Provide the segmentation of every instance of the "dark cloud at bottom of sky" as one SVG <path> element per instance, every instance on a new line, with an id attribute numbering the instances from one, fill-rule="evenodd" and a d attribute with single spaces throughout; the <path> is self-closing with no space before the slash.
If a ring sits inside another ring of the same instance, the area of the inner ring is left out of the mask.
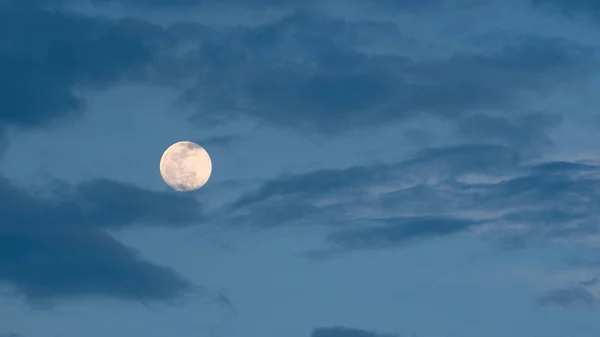
<path id="1" fill-rule="evenodd" d="M 336 326 L 338 327 L 323 327 L 314 329 L 310 337 L 399 337 L 396 335 L 384 334 L 358 329 Z"/>

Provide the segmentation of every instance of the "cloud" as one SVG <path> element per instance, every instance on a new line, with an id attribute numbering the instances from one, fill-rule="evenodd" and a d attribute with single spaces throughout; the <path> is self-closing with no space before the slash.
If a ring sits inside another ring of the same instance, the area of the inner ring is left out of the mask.
<path id="1" fill-rule="evenodd" d="M 273 23 L 264 24 L 257 27 L 222 30 L 209 34 L 187 61 L 199 75 L 195 84 L 185 92 L 183 98 L 200 106 L 196 120 L 206 120 L 234 118 L 242 114 L 276 125 L 311 132 L 334 133 L 362 127 L 375 126 L 428 114 L 450 120 L 474 113 L 494 111 L 508 114 L 519 109 L 525 97 L 535 97 L 586 79 L 597 66 L 594 49 L 566 39 L 535 36 L 488 36 L 502 45 L 491 48 L 478 47 L 455 53 L 448 57 L 420 59 L 397 53 L 372 53 L 368 49 L 379 41 L 393 39 L 400 46 L 414 49 L 415 41 L 401 32 L 398 27 L 389 22 L 349 21 L 316 13 L 298 12 Z"/>
<path id="2" fill-rule="evenodd" d="M 40 7 L 41 2 L 33 1 L 4 1 L 0 6 L 0 72 L 4 75 L 0 87 L 4 98 L 0 102 L 0 127 L 10 125 L 25 127 L 35 127 L 70 118 L 81 112 L 85 102 L 77 91 L 83 89 L 101 89 L 113 83 L 130 78 L 152 60 L 163 41 L 164 34 L 159 27 L 137 19 L 113 20 L 96 17 L 81 16 L 73 13 Z"/>
<path id="3" fill-rule="evenodd" d="M 219 306 L 224 308 L 235 316 L 237 316 L 237 311 L 235 307 L 229 298 L 228 298 L 221 290 L 211 302 L 212 303 L 218 304 Z"/>
<path id="4" fill-rule="evenodd" d="M 600 17 L 600 3 L 596 1 L 584 1 L 562 0 L 531 0 L 534 5 L 556 10 L 566 15 L 571 16 L 577 14 L 586 15 L 592 17 Z"/>
<path id="5" fill-rule="evenodd" d="M 595 306 L 596 300 L 593 294 L 582 287 L 572 287 L 570 288 L 558 289 L 550 291 L 538 298 L 537 303 L 540 306 L 559 306 L 564 308 L 568 308 L 581 306 L 586 307 L 590 307 Z"/>
<path id="6" fill-rule="evenodd" d="M 74 187 L 61 182 L 55 182 L 48 187 L 50 196 L 46 199 L 37 198 L 12 185 L 4 179 L 2 193 L 8 198 L 13 195 L 7 202 L 10 208 L 0 211 L 0 217 L 12 219 L 38 226 L 43 224 L 80 226 L 82 224 L 103 229 L 119 229 L 137 224 L 154 225 L 183 226 L 203 220 L 202 207 L 194 197 L 177 194 L 145 190 L 130 184 L 103 179 L 82 182 Z M 28 207 L 32 211 L 25 211 Z"/>
<path id="7" fill-rule="evenodd" d="M 311 337 L 397 337 L 397 335 L 381 334 L 364 330 L 359 329 L 355 329 L 343 327 L 323 327 L 321 328 L 317 328 L 312 331 Z"/>
<path id="8" fill-rule="evenodd" d="M 149 8 L 166 8 L 183 9 L 200 6 L 213 6 L 217 4 L 251 8 L 258 8 L 262 9 L 269 8 L 293 8 L 313 6 L 324 0 L 307 0 L 303 1 L 293 0 L 227 0 L 223 1 L 209 0 L 92 0 L 92 3 L 99 4 L 121 3 Z M 376 4 L 371 3 L 363 0 L 354 0 L 353 3 L 381 7 L 398 10 L 418 10 L 426 8 L 437 8 L 449 2 L 467 2 L 464 0 L 456 0 L 452 1 L 444 0 L 405 0 L 400 2 L 391 0 L 381 0 Z"/>
<path id="9" fill-rule="evenodd" d="M 198 222 L 204 219 L 201 204 L 192 197 L 180 194 L 159 192 L 145 190 L 130 184 L 122 183 L 105 179 L 100 179 L 82 183 L 77 186 L 77 191 L 83 200 L 83 204 L 88 210 L 82 214 L 82 222 L 98 226 L 103 228 L 118 229 L 132 224 L 180 226 Z"/>
<path id="10" fill-rule="evenodd" d="M 419 218 L 394 218 L 371 220 L 372 223 L 380 222 L 381 224 L 377 226 L 373 224 L 366 228 L 337 231 L 327 237 L 327 240 L 336 246 L 347 250 L 366 249 L 375 249 L 395 247 L 404 245 L 414 241 L 427 239 L 455 234 L 469 229 L 478 223 L 470 220 L 457 219 L 438 217 L 421 217 Z"/>
<path id="11" fill-rule="evenodd" d="M 153 222 L 169 225 L 186 223 L 198 217 L 198 203 L 190 197 L 182 197 L 171 194 L 146 191 L 129 185 L 107 180 L 99 180 L 80 184 L 70 191 L 62 184 L 57 195 L 37 195 L 12 185 L 7 179 L 0 179 L 0 196 L 4 202 L 0 217 L 0 281 L 13 287 L 15 291 L 31 302 L 43 302 L 57 299 L 101 296 L 140 301 L 172 301 L 195 288 L 170 268 L 159 266 L 145 260 L 135 252 L 113 238 L 104 229 L 116 229 L 138 224 L 143 225 Z"/>
<path id="12" fill-rule="evenodd" d="M 544 162 L 532 164 L 524 162 L 517 152 L 508 147 L 492 145 L 463 145 L 454 147 L 426 149 L 403 161 L 349 167 L 344 169 L 319 170 L 271 179 L 232 203 L 230 216 L 244 224 L 265 227 L 304 224 L 325 225 L 331 230 L 327 240 L 330 244 L 343 250 L 393 248 L 419 241 L 468 231 L 472 233 L 504 240 L 516 240 L 524 244 L 556 241 L 577 242 L 598 232 L 596 220 L 600 214 L 596 206 L 600 201 L 596 192 L 600 187 L 600 166 L 589 162 Z"/>
<path id="13" fill-rule="evenodd" d="M 325 15 L 318 9 L 295 11 L 279 20 L 252 27 L 214 27 L 185 23 L 164 29 L 139 20 L 112 21 L 74 16 L 60 12 L 37 11 L 47 16 L 54 15 L 65 27 L 83 22 L 78 34 L 67 35 L 74 49 L 101 27 L 110 27 L 111 36 L 101 36 L 86 45 L 89 50 L 109 49 L 121 52 L 93 61 L 94 52 L 85 56 L 90 59 L 59 78 L 49 78 L 63 84 L 52 88 L 63 92 L 47 96 L 60 100 L 56 108 L 49 102 L 42 105 L 46 110 L 61 111 L 61 116 L 81 106 L 81 102 L 72 91 L 73 86 L 115 81 L 153 60 L 153 76 L 160 81 L 180 85 L 189 81 L 194 82 L 182 94 L 181 100 L 197 107 L 197 113 L 191 120 L 201 125 L 246 117 L 296 130 L 332 134 L 414 118 L 426 114 L 452 121 L 460 121 L 463 134 L 474 138 L 472 123 L 483 124 L 485 118 L 506 119 L 504 133 L 495 135 L 511 143 L 524 143 L 534 148 L 544 139 L 543 133 L 536 133 L 542 140 L 514 135 L 514 130 L 531 124 L 526 117 L 518 119 L 524 99 L 547 93 L 556 89 L 573 88 L 575 84 L 588 78 L 597 65 L 594 49 L 563 38 L 497 35 L 484 38 L 498 43 L 494 46 L 473 45 L 444 57 L 417 58 L 402 51 L 419 49 L 419 43 L 391 22 L 346 20 Z M 208 5 L 211 1 L 120 0 L 121 3 L 165 7 Z M 445 0 L 425 1 L 383 1 L 382 6 L 412 8 L 442 5 Z M 168 48 L 176 44 L 176 37 L 195 48 L 179 55 Z M 397 52 L 372 52 L 390 40 L 399 48 Z M 265 6 L 272 0 L 229 3 L 235 6 L 256 5 Z M 70 55 L 56 54 L 57 66 Z M 26 124 L 25 117 L 20 117 L 12 123 Z M 543 125 L 555 123 L 548 118 L 540 119 Z M 53 30 L 48 30 L 48 41 L 54 40 Z M 488 117 L 487 112 L 494 112 L 502 117 Z M 48 42 L 40 43 L 42 49 L 52 45 Z M 121 44 L 128 48 L 114 48 Z M 30 119 L 39 123 L 44 119 Z M 97 0 L 101 4 L 109 1 Z"/>
<path id="14" fill-rule="evenodd" d="M 5 132 L 0 128 L 0 161 L 4 153 L 8 148 L 9 143 L 8 138 Z"/>
<path id="15" fill-rule="evenodd" d="M 547 134 L 548 130 L 558 126 L 562 120 L 560 116 L 538 113 L 529 113 L 517 117 L 512 121 L 505 117 L 496 117 L 480 114 L 470 116 L 466 116 L 458 120 L 459 132 L 471 141 L 497 142 L 501 145 L 509 146 L 514 149 L 518 149 L 523 152 L 534 153 L 538 151 L 552 146 L 553 142 Z"/>
<path id="16" fill-rule="evenodd" d="M 384 184 L 396 183 L 403 180 L 407 184 L 413 185 L 430 177 L 443 180 L 467 173 L 503 174 L 518 166 L 519 155 L 507 147 L 491 145 L 463 145 L 454 147 L 438 148 L 431 148 L 419 152 L 412 157 L 396 163 L 376 163 L 369 165 L 358 165 L 342 169 L 322 169 L 299 174 L 286 175 L 267 181 L 257 189 L 242 196 L 231 204 L 233 210 L 262 203 L 272 199 L 280 201 L 284 198 L 296 201 L 317 199 L 323 197 L 347 195 L 355 195 L 366 189 Z"/>
<path id="17" fill-rule="evenodd" d="M 584 281 L 580 281 L 579 284 L 583 286 L 592 286 L 598 284 L 600 281 L 597 277 L 593 277 L 593 278 Z"/>
<path id="18" fill-rule="evenodd" d="M 197 143 L 206 148 L 215 147 L 226 147 L 230 146 L 235 143 L 242 142 L 244 139 L 244 137 L 236 135 L 224 135 L 220 136 L 215 136 L 202 139 L 198 140 Z"/>
<path id="19" fill-rule="evenodd" d="M 22 335 L 14 333 L 0 333 L 0 337 L 22 337 Z"/>
<path id="20" fill-rule="evenodd" d="M 345 169 L 325 169 L 317 170 L 303 174 L 285 175 L 279 178 L 273 179 L 266 182 L 257 190 L 241 197 L 232 204 L 232 209 L 237 209 L 265 201 L 272 197 L 286 197 L 296 199 L 310 199 L 329 192 L 347 192 L 355 186 L 362 186 L 384 180 L 388 177 L 392 167 L 382 164 L 383 165 L 363 166 L 356 166 Z"/>

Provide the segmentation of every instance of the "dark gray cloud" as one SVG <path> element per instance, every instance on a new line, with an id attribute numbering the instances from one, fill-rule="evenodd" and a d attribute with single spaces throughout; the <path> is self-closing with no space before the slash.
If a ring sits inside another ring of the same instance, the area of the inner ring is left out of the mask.
<path id="1" fill-rule="evenodd" d="M 257 190 L 241 197 L 232 204 L 233 210 L 265 201 L 272 197 L 288 197 L 298 200 L 314 198 L 324 193 L 333 192 L 349 192 L 356 185 L 361 186 L 390 178 L 390 172 L 392 168 L 386 165 L 379 165 L 375 166 L 356 166 L 346 169 L 326 169 L 318 170 L 304 174 L 286 175 L 266 182 Z"/>
<path id="2" fill-rule="evenodd" d="M 323 169 L 301 174 L 286 175 L 267 181 L 256 190 L 241 197 L 231 204 L 233 210 L 258 204 L 274 199 L 281 201 L 282 196 L 295 201 L 309 200 L 330 195 L 353 195 L 368 187 L 409 178 L 414 174 L 416 179 L 432 176 L 442 180 L 452 178 L 464 173 L 478 173 L 501 174 L 513 171 L 520 161 L 519 155 L 507 147 L 491 145 L 464 145 L 455 147 L 439 148 L 431 148 L 420 152 L 412 157 L 397 163 L 377 163 L 370 165 L 354 166 L 343 169 Z"/>
<path id="3" fill-rule="evenodd" d="M 195 142 L 206 148 L 215 147 L 221 147 L 225 146 L 226 147 L 244 140 L 244 137 L 236 135 L 224 135 L 220 136 L 215 136 L 201 139 Z"/>
<path id="4" fill-rule="evenodd" d="M 263 9 L 268 8 L 287 8 L 292 7 L 294 8 L 312 6 L 321 2 L 325 2 L 328 0 L 230 0 L 221 1 L 215 0 L 92 0 L 93 3 L 98 4 L 120 3 L 151 8 L 163 8 L 184 9 L 192 7 L 200 6 L 229 5 Z M 394 10 L 418 10 L 426 8 L 438 8 L 447 3 L 468 3 L 472 1 L 468 0 L 406 0 L 402 1 L 386 0 L 381 0 L 375 3 L 363 0 L 354 0 L 353 2 L 358 4 L 369 5 L 375 7 L 382 7 Z"/>
<path id="5" fill-rule="evenodd" d="M 92 3 L 100 5 L 119 3 L 136 6 L 140 6 L 148 8 L 160 8 L 183 9 L 189 9 L 190 7 L 205 6 L 224 5 L 222 4 L 248 7 L 252 8 L 256 7 L 261 8 L 275 7 L 280 8 L 282 7 L 302 5 L 303 2 L 296 0 L 283 0 L 279 1 L 275 0 L 250 0 L 246 1 L 240 0 L 229 0 L 225 1 L 209 0 L 139 0 L 92 0 Z"/>
<path id="6" fill-rule="evenodd" d="M 234 305 L 230 299 L 229 299 L 221 290 L 211 302 L 216 304 L 224 308 L 228 311 L 232 313 L 233 315 L 237 315 L 238 314 L 236 309 Z"/>
<path id="7" fill-rule="evenodd" d="M 412 46 L 415 42 L 404 34 L 393 24 L 386 22 L 351 22 L 318 14 L 302 12 L 286 17 L 279 21 L 253 28 L 238 28 L 222 31 L 202 43 L 195 54 L 188 61 L 200 75 L 196 84 L 185 93 L 184 98 L 201 106 L 197 120 L 230 119 L 244 113 L 264 121 L 291 128 L 322 132 L 337 132 L 411 118 L 424 113 L 452 120 L 469 113 L 494 110 L 508 113 L 517 110 L 523 96 L 545 93 L 588 77 L 591 70 L 597 67 L 594 50 L 565 39 L 541 37 L 495 37 L 494 41 L 504 41 L 500 47 L 460 52 L 446 58 L 422 60 L 400 55 L 369 53 L 365 51 L 373 43 L 383 38 L 392 38 L 401 46 Z"/>
<path id="8" fill-rule="evenodd" d="M 366 249 L 377 249 L 395 247 L 404 245 L 414 241 L 427 239 L 455 234 L 469 229 L 477 224 L 477 222 L 470 220 L 436 217 L 423 217 L 419 218 L 401 218 L 379 219 L 370 220 L 371 224 L 368 228 L 364 228 L 338 231 L 328 236 L 327 240 L 336 246 L 347 250 Z"/>
<path id="9" fill-rule="evenodd" d="M 52 196 L 47 200 L 30 195 L 4 180 L 2 194 L 6 199 L 5 205 L 10 206 L 0 210 L 0 217 L 13 221 L 35 225 L 69 225 L 93 227 L 104 229 L 118 229 L 137 224 L 154 225 L 182 226 L 202 220 L 202 206 L 192 197 L 179 194 L 145 190 L 130 184 L 103 179 L 99 179 L 80 183 L 74 187 L 61 182 L 50 184 L 48 193 Z"/>
<path id="10" fill-rule="evenodd" d="M 558 289 L 550 291 L 538 298 L 537 304 L 541 306 L 559 306 L 564 308 L 568 308 L 581 306 L 590 308 L 595 305 L 596 301 L 594 295 L 583 287 L 572 287 L 570 288 Z"/>
<path id="11" fill-rule="evenodd" d="M 537 113 L 531 113 L 518 116 L 513 121 L 505 117 L 494 117 L 482 114 L 470 116 L 466 116 L 460 119 L 458 123 L 460 133 L 472 141 L 490 141 L 509 146 L 514 149 L 518 149 L 523 152 L 530 153 L 534 153 L 540 150 L 554 145 L 547 133 L 551 128 L 555 128 L 560 124 L 561 120 L 560 116 Z"/>
<path id="12" fill-rule="evenodd" d="M 459 215 L 455 217 L 444 215 L 472 209 L 478 212 L 477 197 L 469 190 L 469 186 L 456 182 L 457 177 L 467 174 L 485 174 L 494 175 L 519 171 L 519 156 L 506 147 L 489 145 L 467 145 L 458 147 L 428 149 L 402 162 L 349 167 L 345 169 L 331 169 L 284 176 L 267 182 L 233 202 L 229 212 L 230 223 L 263 227 L 269 227 L 296 224 L 330 225 L 333 231 L 327 238 L 329 243 L 342 250 L 387 248 L 403 246 L 410 243 L 463 232 L 483 222 Z M 382 216 L 360 216 L 361 212 L 368 214 L 382 214 Z M 427 183 L 432 179 L 440 180 L 438 184 Z M 369 192 L 381 188 L 383 192 Z M 388 214 L 398 214 L 391 218 Z"/>
<path id="13" fill-rule="evenodd" d="M 406 140 L 411 144 L 423 148 L 431 146 L 434 141 L 438 140 L 438 139 L 434 132 L 422 129 L 412 128 L 407 130 L 403 133 Z"/>
<path id="14" fill-rule="evenodd" d="M 5 130 L 2 129 L 2 127 L 0 127 L 0 163 L 1 161 L 4 153 L 8 148 L 9 142 Z"/>
<path id="15" fill-rule="evenodd" d="M 196 49 L 184 55 L 163 57 L 168 53 L 164 50 L 160 61 L 155 60 L 155 76 L 161 80 L 179 84 L 185 79 L 194 79 L 195 83 L 184 92 L 181 100 L 199 106 L 198 113 L 191 120 L 201 125 L 247 116 L 276 125 L 313 132 L 332 133 L 382 124 L 428 114 L 450 120 L 488 111 L 500 111 L 507 120 L 503 135 L 511 144 L 525 142 L 530 146 L 544 141 L 544 135 L 538 132 L 542 139 L 520 138 L 508 129 L 519 128 L 514 123 L 528 123 L 504 116 L 521 114 L 518 107 L 522 98 L 551 91 L 584 79 L 597 67 L 595 50 L 565 39 L 534 36 L 486 36 L 486 40 L 501 41 L 492 48 L 477 47 L 447 57 L 416 59 L 407 55 L 372 53 L 367 51 L 383 41 L 394 41 L 399 50 L 415 48 L 419 43 L 390 22 L 368 21 L 349 21 L 324 15 L 316 11 L 299 10 L 275 22 L 252 27 L 218 28 L 189 24 L 178 24 L 166 30 L 139 21 L 127 20 L 117 21 L 87 20 L 99 26 L 108 25 L 114 34 L 108 40 L 115 44 L 122 43 L 130 49 L 116 48 L 120 64 L 105 55 L 108 71 L 97 71 L 113 80 L 134 65 L 146 63 L 175 36 L 197 45 Z M 101 82 L 85 63 L 69 71 L 74 72 L 61 88 L 66 94 L 51 97 L 63 97 L 62 111 L 70 111 L 80 103 L 70 90 L 74 85 Z M 122 0 L 134 5 L 169 6 L 206 4 L 206 1 L 179 1 Z M 423 1 L 389 2 L 388 6 L 413 7 L 441 4 L 445 1 Z M 480 118 L 462 120 L 461 129 L 472 137 L 472 123 L 486 124 L 484 115 Z M 72 37 L 74 47 L 85 37 L 86 29 L 82 29 L 80 34 Z M 104 48 L 107 43 L 99 38 L 94 48 Z M 59 60 L 66 57 L 62 54 L 55 57 Z M 265 6 L 265 0 L 255 4 Z"/>
<path id="16" fill-rule="evenodd" d="M 525 163 L 516 152 L 507 147 L 490 145 L 466 145 L 425 150 L 404 161 L 351 167 L 344 169 L 321 170 L 277 178 L 266 182 L 255 190 L 242 196 L 232 204 L 231 215 L 243 223 L 260 226 L 281 226 L 300 222 L 331 226 L 332 233 L 328 237 L 329 243 L 345 250 L 386 248 L 402 246 L 413 242 L 485 227 L 487 235 L 506 240 L 515 240 L 524 245 L 554 238 L 565 240 L 581 238 L 598 233 L 600 229 L 596 220 L 600 214 L 596 206 L 600 201 L 597 192 L 600 187 L 600 166 L 583 162 L 547 162 L 533 165 Z"/>
<path id="17" fill-rule="evenodd" d="M 584 281 L 580 281 L 579 284 L 583 286 L 592 286 L 598 284 L 600 281 L 597 277 L 593 277 L 593 278 Z"/>
<path id="18" fill-rule="evenodd" d="M 141 301 L 172 301 L 194 288 L 171 269 L 153 264 L 119 242 L 106 232 L 105 228 L 120 228 L 130 225 L 164 222 L 165 225 L 181 224 L 198 218 L 199 206 L 194 199 L 170 194 L 146 191 L 133 186 L 112 181 L 102 180 L 83 183 L 71 189 L 63 185 L 57 187 L 57 195 L 38 195 L 15 186 L 5 179 L 0 181 L 0 197 L 3 201 L 3 206 L 0 210 L 0 281 L 12 287 L 31 302 L 38 302 L 64 298 L 104 296 Z"/>
<path id="19" fill-rule="evenodd" d="M 152 60 L 160 45 L 164 36 L 161 28 L 140 20 L 133 19 L 123 20 L 112 20 L 95 17 L 81 16 L 61 11 L 37 7 L 43 2 L 31 1 L 5 1 L 0 4 L 0 72 L 3 76 L 0 86 L 3 98 L 0 102 L 0 126 L 11 125 L 31 127 L 43 125 L 55 121 L 69 118 L 80 112 L 84 104 L 83 99 L 75 92 L 80 89 L 98 89 L 127 78 Z"/>
<path id="20" fill-rule="evenodd" d="M 597 18 L 600 17 L 600 2 L 593 0 L 531 0 L 533 4 L 546 8 L 555 10 L 569 16 L 580 15 Z"/>
<path id="21" fill-rule="evenodd" d="M 247 226 L 252 226 L 264 228 L 275 227 L 292 223 L 310 221 L 325 221 L 335 215 L 335 210 L 330 210 L 315 206 L 308 201 L 300 201 L 292 202 L 288 199 L 282 202 L 272 202 L 257 204 L 227 216 L 226 223 L 232 227 Z"/>
<path id="22" fill-rule="evenodd" d="M 179 226 L 197 223 L 203 220 L 203 208 L 195 198 L 177 193 L 156 192 L 142 189 L 133 185 L 104 179 L 100 179 L 82 183 L 77 186 L 77 191 L 82 199 L 81 203 L 84 210 L 81 221 L 104 228 L 117 229 L 133 224 Z"/>
<path id="23" fill-rule="evenodd" d="M 339 327 L 327 327 L 317 328 L 312 331 L 311 337 L 397 337 L 397 335 L 383 334 L 368 331 L 364 330 L 344 327 L 337 326 Z"/>

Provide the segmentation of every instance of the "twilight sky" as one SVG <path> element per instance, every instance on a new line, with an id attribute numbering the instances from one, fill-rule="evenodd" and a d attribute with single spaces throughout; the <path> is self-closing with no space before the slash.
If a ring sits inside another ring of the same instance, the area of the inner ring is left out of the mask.
<path id="1" fill-rule="evenodd" d="M 600 1 L 575 0 L 0 0 L 0 337 L 597 337 L 600 330 L 600 146 Z M 164 149 L 182 139 L 202 144 L 213 158 L 213 175 L 205 187 L 193 193 L 175 193 L 161 180 L 158 163 Z"/>

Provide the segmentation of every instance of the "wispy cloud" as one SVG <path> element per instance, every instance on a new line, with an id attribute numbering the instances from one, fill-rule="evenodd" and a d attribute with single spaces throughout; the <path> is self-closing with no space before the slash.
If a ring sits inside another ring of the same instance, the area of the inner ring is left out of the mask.
<path id="1" fill-rule="evenodd" d="M 437 217 L 420 217 L 415 218 L 402 218 L 372 219 L 370 227 L 350 230 L 343 230 L 335 232 L 327 237 L 328 241 L 334 245 L 343 249 L 351 250 L 362 249 L 377 249 L 402 246 L 411 242 L 460 233 L 476 225 L 477 221 Z"/>
<path id="2" fill-rule="evenodd" d="M 198 144 L 200 144 L 204 147 L 210 148 L 211 147 L 224 147 L 231 146 L 232 144 L 240 142 L 244 140 L 244 138 L 240 136 L 236 135 L 223 135 L 221 136 L 216 136 L 204 138 L 197 140 Z"/>
<path id="3" fill-rule="evenodd" d="M 594 205 L 599 201 L 596 192 L 600 184 L 600 167 L 590 164 L 571 162 L 548 162 L 528 165 L 520 159 L 518 154 L 506 147 L 481 145 L 427 150 L 401 162 L 309 172 L 302 174 L 284 176 L 265 183 L 253 192 L 239 198 L 233 205 L 236 214 L 250 224 L 266 226 L 289 225 L 301 220 L 329 226 L 334 231 L 329 237 L 329 242 L 347 249 L 380 248 L 402 246 L 410 242 L 472 230 L 477 233 L 534 242 L 541 240 L 575 240 L 597 232 L 596 220 L 599 215 Z M 276 215 L 283 213 L 296 217 L 282 218 Z M 351 229 L 337 230 L 340 223 Z M 300 207 L 304 212 L 294 212 Z"/>
<path id="4" fill-rule="evenodd" d="M 564 308 L 568 308 L 581 306 L 589 308 L 595 305 L 596 299 L 594 295 L 583 287 L 570 287 L 572 288 L 556 289 L 548 292 L 544 294 L 537 299 L 537 304 L 541 306 L 551 306 L 549 305 L 559 306 Z"/>
<path id="5" fill-rule="evenodd" d="M 562 119 L 560 116 L 540 113 L 530 113 L 517 116 L 512 120 L 506 117 L 495 116 L 497 117 L 482 114 L 467 116 L 460 118 L 458 124 L 459 132 L 469 140 L 490 143 L 497 143 L 500 145 L 505 145 L 518 150 L 524 154 L 538 154 L 539 150 L 551 148 L 554 143 L 548 135 L 548 131 L 559 126 Z"/>

